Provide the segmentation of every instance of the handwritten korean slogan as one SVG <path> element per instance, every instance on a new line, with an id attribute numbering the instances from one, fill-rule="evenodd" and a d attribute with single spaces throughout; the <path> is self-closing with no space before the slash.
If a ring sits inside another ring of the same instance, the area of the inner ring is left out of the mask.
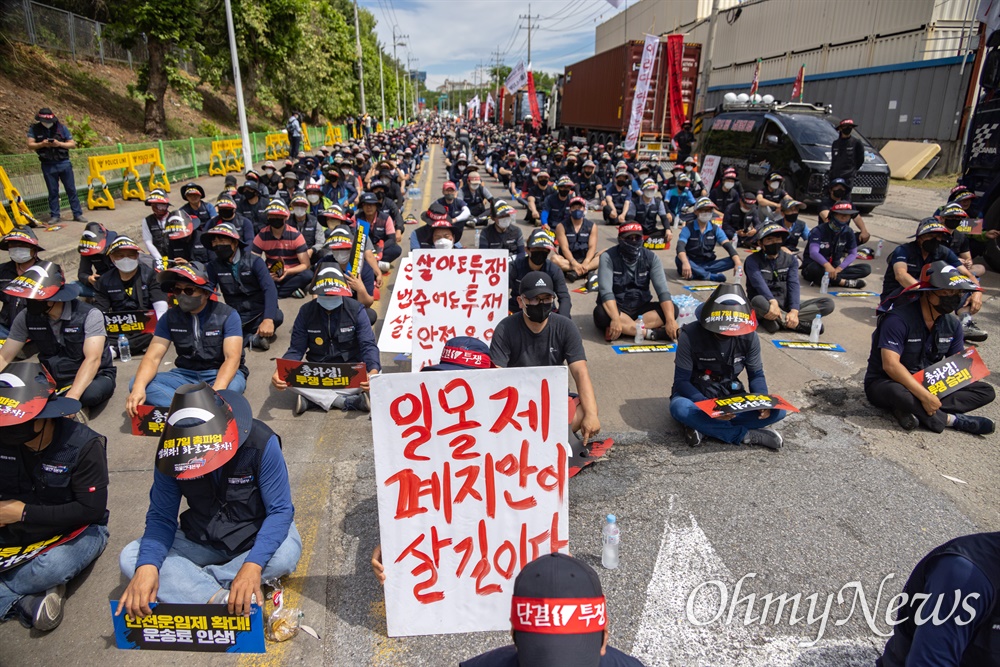
<path id="1" fill-rule="evenodd" d="M 372 382 L 372 403 L 383 408 L 373 411 L 376 479 L 382 551 L 387 578 L 385 588 L 388 635 L 397 636 L 509 630 L 513 581 L 520 569 L 541 554 L 568 550 L 568 449 L 567 372 L 565 367 L 531 368 L 388 374 Z"/>

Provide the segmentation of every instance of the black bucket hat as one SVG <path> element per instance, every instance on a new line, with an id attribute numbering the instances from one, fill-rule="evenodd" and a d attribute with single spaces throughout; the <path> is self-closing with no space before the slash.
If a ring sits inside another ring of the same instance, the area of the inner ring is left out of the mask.
<path id="1" fill-rule="evenodd" d="M 37 419 L 63 417 L 75 414 L 82 408 L 78 400 L 56 395 L 56 383 L 40 362 L 12 362 L 0 374 L 0 427 L 11 426 Z"/>

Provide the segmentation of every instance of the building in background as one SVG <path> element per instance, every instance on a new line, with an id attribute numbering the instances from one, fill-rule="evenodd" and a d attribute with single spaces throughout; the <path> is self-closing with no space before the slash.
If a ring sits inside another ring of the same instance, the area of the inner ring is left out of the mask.
<path id="1" fill-rule="evenodd" d="M 800 66 L 805 65 L 804 101 L 832 104 L 836 115 L 857 120 L 861 132 L 879 146 L 892 139 L 940 143 L 942 150 L 940 167 L 950 172 L 958 170 L 964 108 L 972 102 L 969 92 L 973 58 L 979 45 L 979 23 L 974 20 L 979 0 L 817 0 L 720 0 L 720 12 L 712 57 L 707 107 L 717 106 L 726 92 L 748 92 L 757 59 L 762 59 L 759 92 L 787 101 Z M 707 44 L 712 0 L 643 0 L 596 27 L 595 48 L 598 53 L 648 34 L 684 33 L 686 42 Z M 705 67 L 708 54 L 703 51 L 701 67 Z"/>

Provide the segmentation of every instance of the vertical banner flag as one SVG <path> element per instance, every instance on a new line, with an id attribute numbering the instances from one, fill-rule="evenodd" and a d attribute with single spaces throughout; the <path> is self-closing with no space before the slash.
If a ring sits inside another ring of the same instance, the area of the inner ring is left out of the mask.
<path id="1" fill-rule="evenodd" d="M 637 144 L 641 128 L 645 106 L 659 44 L 659 37 L 654 35 L 646 35 L 643 47 L 643 51 L 634 93 L 628 131 L 624 146 L 625 150 L 634 150 Z"/>
<path id="2" fill-rule="evenodd" d="M 413 259 L 412 254 L 400 259 L 400 265 L 387 311 L 384 318 L 378 342 L 379 351 L 389 353 L 404 353 L 408 354 L 412 352 L 412 309 L 413 287 Z"/>
<path id="3" fill-rule="evenodd" d="M 502 123 L 504 119 L 505 105 L 505 99 L 507 95 L 507 90 L 505 86 L 501 86 L 499 93 L 498 104 L 498 115 L 497 113 L 498 123 Z"/>
<path id="4" fill-rule="evenodd" d="M 455 336 L 471 336 L 489 344 L 495 327 L 507 313 L 508 272 L 510 256 L 506 250 L 460 250 L 447 251 L 435 250 L 420 250 L 409 253 L 413 259 L 412 330 L 412 370 L 416 372 L 425 366 L 438 363 L 446 341 Z"/>
<path id="5" fill-rule="evenodd" d="M 496 104 L 494 99 L 491 93 L 487 93 L 485 108 L 484 119 L 486 119 L 493 114 L 494 109 L 495 111 Z"/>
<path id="6" fill-rule="evenodd" d="M 372 402 L 386 408 L 372 412 L 377 497 L 382 555 L 387 577 L 384 587 L 387 627 L 389 637 L 509 630 L 513 580 L 528 562 L 546 553 L 568 551 L 568 519 L 567 368 L 543 367 L 384 374 L 371 382 Z"/>
<path id="7" fill-rule="evenodd" d="M 511 71 L 504 83 L 504 87 L 509 94 L 513 95 L 526 85 L 528 81 L 527 71 L 523 60 L 518 62 L 516 66 Z"/>
<path id="8" fill-rule="evenodd" d="M 683 67 L 684 36 L 679 34 L 668 35 L 666 43 L 667 67 L 667 102 L 669 106 L 671 134 L 676 134 L 680 129 L 686 117 L 684 106 L 682 85 Z"/>
<path id="9" fill-rule="evenodd" d="M 759 58 L 756 60 L 754 73 L 750 91 L 751 98 L 757 93 L 759 82 L 762 59 Z"/>
<path id="10" fill-rule="evenodd" d="M 465 111 L 465 106 L 464 104 L 460 102 L 458 106 L 458 114 L 459 118 L 460 118 L 464 117 Z"/>
<path id="11" fill-rule="evenodd" d="M 528 94 L 532 119 L 532 124 L 535 129 L 539 129 L 541 122 L 540 113 L 533 75 L 530 69 L 527 73 L 527 80 Z"/>
<path id="12" fill-rule="evenodd" d="M 804 85 L 804 79 L 805 65 L 802 64 L 794 83 L 790 100 L 801 102 L 803 97 Z"/>

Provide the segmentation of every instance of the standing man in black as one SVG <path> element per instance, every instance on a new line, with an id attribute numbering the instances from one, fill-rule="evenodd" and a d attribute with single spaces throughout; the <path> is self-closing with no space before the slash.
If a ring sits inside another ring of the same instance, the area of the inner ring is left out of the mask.
<path id="1" fill-rule="evenodd" d="M 38 154 L 47 189 L 50 214 L 49 224 L 54 224 L 60 221 L 59 181 L 63 183 L 72 212 L 74 221 L 86 223 L 76 190 L 73 171 L 69 156 L 69 150 L 78 147 L 67 127 L 58 121 L 54 113 L 49 108 L 41 108 L 35 117 L 36 122 L 29 127 L 27 134 L 27 146 Z"/>
<path id="2" fill-rule="evenodd" d="M 856 125 L 852 119 L 843 119 L 837 127 L 840 136 L 833 141 L 831 149 L 831 165 L 827 177 L 831 181 L 838 178 L 844 179 L 849 186 L 853 185 L 853 179 L 865 162 L 865 152 L 863 142 L 851 133 Z"/>
<path id="3" fill-rule="evenodd" d="M 691 155 L 694 145 L 696 142 L 694 134 L 691 132 L 692 124 L 690 121 L 683 121 L 681 131 L 676 134 L 673 139 L 677 149 L 677 163 L 683 163 L 685 159 Z"/>

